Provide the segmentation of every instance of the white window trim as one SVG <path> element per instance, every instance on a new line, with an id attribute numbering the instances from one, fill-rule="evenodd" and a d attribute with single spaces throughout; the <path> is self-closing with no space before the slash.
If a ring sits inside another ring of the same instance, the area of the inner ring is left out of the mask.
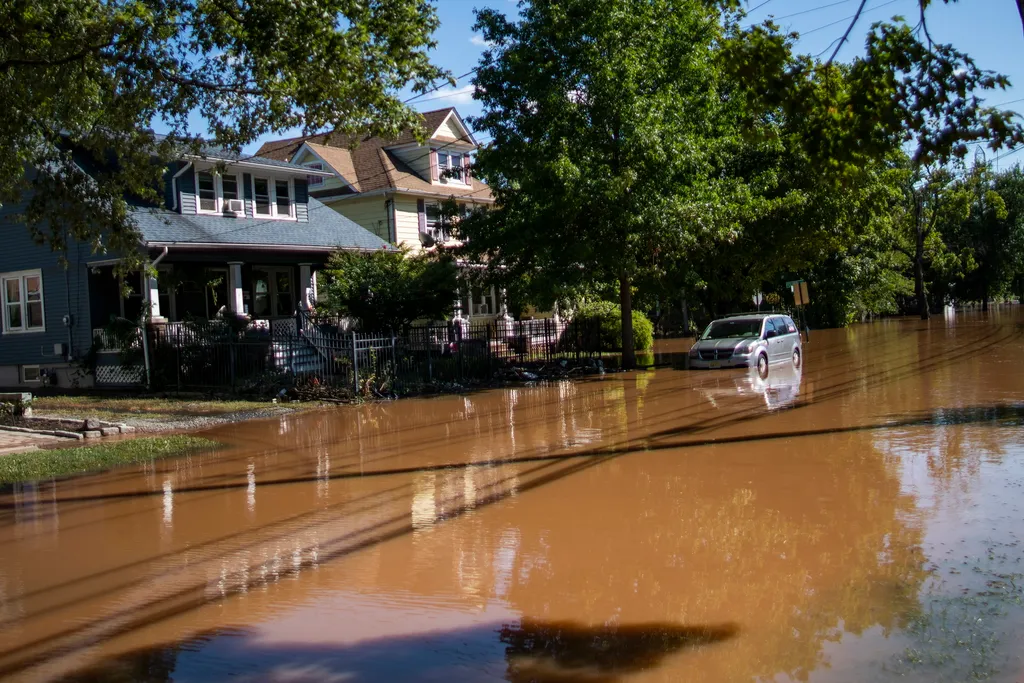
<path id="1" fill-rule="evenodd" d="M 466 180 L 468 153 L 460 151 L 450 152 L 436 151 L 438 171 L 437 175 L 438 177 L 437 184 L 448 185 L 454 185 L 464 187 L 468 187 L 471 185 Z M 445 170 L 451 167 L 449 161 L 449 166 L 442 166 L 440 160 L 442 154 L 447 155 L 450 161 L 451 156 L 456 155 L 462 159 L 462 178 L 454 177 L 445 177 Z"/>
<path id="2" fill-rule="evenodd" d="M 290 213 L 287 215 L 278 214 L 276 190 L 276 182 L 285 180 L 280 178 L 275 178 L 271 176 L 260 176 L 252 175 L 250 179 L 253 205 L 253 217 L 259 219 L 289 220 L 293 221 L 297 220 L 295 184 L 292 178 L 286 179 L 289 185 L 290 201 L 289 209 Z M 255 181 L 258 179 L 265 180 L 268 182 L 268 190 L 270 197 L 270 215 L 256 213 Z"/>
<path id="3" fill-rule="evenodd" d="M 15 334 L 23 334 L 42 333 L 46 331 L 45 294 L 41 269 L 0 273 L 0 306 L 2 306 L 2 335 Z M 25 284 L 25 277 L 38 277 L 40 284 L 40 305 L 43 324 L 39 327 L 27 328 L 27 288 Z M 8 319 L 8 303 L 6 299 L 6 280 L 19 279 L 23 323 L 21 327 L 12 329 Z"/>
<path id="4" fill-rule="evenodd" d="M 237 214 L 225 213 L 225 201 L 223 189 L 223 175 L 212 168 L 207 169 L 201 168 L 195 168 L 194 173 L 196 208 L 197 214 L 208 215 L 215 215 L 227 217 L 244 217 L 244 210 Z M 205 210 L 201 208 L 201 201 L 199 181 L 200 172 L 212 174 L 214 180 L 215 210 Z M 235 176 L 238 190 L 238 199 L 244 201 L 244 178 L 242 174 L 235 172 L 226 174 Z"/>
<path id="5" fill-rule="evenodd" d="M 41 384 L 43 381 L 43 377 L 41 373 L 41 369 L 39 365 L 23 365 L 21 368 L 21 383 L 26 384 Z M 36 379 L 27 379 L 25 371 L 32 368 L 35 368 L 37 374 Z"/>

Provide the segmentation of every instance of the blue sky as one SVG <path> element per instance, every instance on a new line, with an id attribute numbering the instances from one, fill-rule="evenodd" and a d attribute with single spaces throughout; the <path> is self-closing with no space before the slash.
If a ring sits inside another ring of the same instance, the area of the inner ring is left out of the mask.
<path id="1" fill-rule="evenodd" d="M 951 43 L 972 56 L 980 67 L 1006 74 L 1016 87 L 992 95 L 988 101 L 997 104 L 1024 97 L 1024 34 L 1014 0 L 960 0 L 957 4 L 946 5 L 940 0 L 934 0 L 927 17 L 930 31 L 936 41 Z M 749 0 L 749 22 L 760 22 L 772 15 L 784 29 L 801 33 L 799 51 L 816 55 L 833 49 L 829 46 L 843 34 L 859 2 L 855 0 Z M 484 48 L 481 37 L 473 33 L 474 8 L 492 7 L 511 15 L 517 12 L 517 5 L 510 0 L 436 0 L 441 25 L 436 35 L 438 45 L 432 55 L 433 60 L 456 76 L 467 73 L 475 67 Z M 917 0 L 868 0 L 865 13 L 837 58 L 848 59 L 861 52 L 870 23 L 900 15 L 915 23 L 917 15 Z M 470 76 L 451 86 L 412 100 L 411 105 L 421 111 L 455 105 L 463 116 L 479 113 L 479 106 L 473 101 Z M 1024 112 L 1023 101 L 1009 104 L 1008 108 Z M 1001 164 L 1015 158 L 1007 156 Z M 255 151 L 258 143 L 246 150 Z"/>

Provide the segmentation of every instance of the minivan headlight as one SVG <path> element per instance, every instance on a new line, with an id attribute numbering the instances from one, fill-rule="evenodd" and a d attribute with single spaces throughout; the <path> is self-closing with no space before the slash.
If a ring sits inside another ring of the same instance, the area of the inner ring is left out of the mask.
<path id="1" fill-rule="evenodd" d="M 749 342 L 742 344 L 739 348 L 739 353 L 744 354 L 748 354 L 752 352 L 756 348 L 757 344 L 756 342 Z"/>
<path id="2" fill-rule="evenodd" d="M 698 350 L 696 346 L 692 346 L 688 354 L 690 358 L 694 358 L 698 357 Z"/>

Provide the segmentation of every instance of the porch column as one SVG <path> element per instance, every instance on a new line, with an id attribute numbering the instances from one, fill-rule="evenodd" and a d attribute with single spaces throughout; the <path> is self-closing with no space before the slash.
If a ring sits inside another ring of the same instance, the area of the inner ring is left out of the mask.
<path id="1" fill-rule="evenodd" d="M 312 275 L 312 263 L 299 263 L 299 277 L 300 297 L 299 306 L 301 310 L 311 311 L 315 298 L 315 284 Z"/>
<path id="2" fill-rule="evenodd" d="M 237 315 L 244 315 L 244 305 L 242 283 L 241 270 L 242 262 L 228 262 L 228 298 L 229 308 L 231 312 Z"/>
<path id="3" fill-rule="evenodd" d="M 148 307 L 149 316 L 151 320 L 158 322 L 163 321 L 160 309 L 158 282 L 156 277 L 149 274 L 146 269 L 141 272 L 141 280 L 144 306 L 143 311 L 146 312 Z"/>
<path id="4" fill-rule="evenodd" d="M 506 296 L 507 292 L 505 288 L 497 288 L 496 290 L 492 288 L 498 298 L 498 313 L 500 317 L 506 321 L 511 320 L 511 316 L 508 314 L 507 301 Z"/>
<path id="5" fill-rule="evenodd" d="M 462 297 L 460 292 L 456 298 L 454 302 L 453 308 L 454 312 L 454 320 L 461 320 L 466 316 L 466 312 L 462 310 Z"/>

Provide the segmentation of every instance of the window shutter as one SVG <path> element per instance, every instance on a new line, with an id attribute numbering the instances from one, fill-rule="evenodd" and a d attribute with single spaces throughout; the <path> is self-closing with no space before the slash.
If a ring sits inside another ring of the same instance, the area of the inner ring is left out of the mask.
<path id="1" fill-rule="evenodd" d="M 425 199 L 418 199 L 417 202 L 418 226 L 419 232 L 422 233 L 426 232 L 426 224 L 425 203 Z"/>
<path id="2" fill-rule="evenodd" d="M 429 155 L 430 175 L 431 181 L 435 181 L 439 180 L 438 163 L 437 150 L 432 148 Z"/>

